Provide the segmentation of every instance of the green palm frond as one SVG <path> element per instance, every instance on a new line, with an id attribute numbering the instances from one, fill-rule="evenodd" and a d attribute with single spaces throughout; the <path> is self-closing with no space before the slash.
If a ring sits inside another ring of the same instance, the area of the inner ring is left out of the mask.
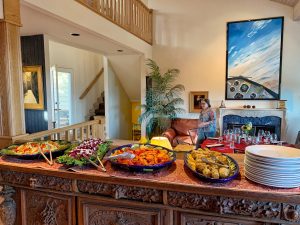
<path id="1" fill-rule="evenodd" d="M 147 104 L 141 105 L 143 112 L 139 118 L 139 122 L 146 122 L 146 129 L 147 135 L 151 137 L 153 134 L 160 135 L 162 131 L 166 129 L 170 124 L 170 119 L 176 118 L 177 114 L 186 112 L 185 109 L 178 107 L 184 103 L 183 99 L 181 97 L 182 92 L 185 90 L 184 86 L 180 84 L 175 85 L 173 84 L 178 76 L 180 72 L 178 69 L 168 69 L 165 73 L 161 74 L 160 68 L 154 60 L 146 59 L 146 64 L 149 69 L 148 75 L 152 81 L 152 87 L 146 90 L 145 103 Z"/>

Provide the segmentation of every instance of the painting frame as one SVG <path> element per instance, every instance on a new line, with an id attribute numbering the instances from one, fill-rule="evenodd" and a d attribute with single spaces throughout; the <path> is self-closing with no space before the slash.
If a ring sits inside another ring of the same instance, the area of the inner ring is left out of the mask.
<path id="1" fill-rule="evenodd" d="M 42 66 L 40 65 L 36 65 L 34 66 L 23 66 L 22 71 L 23 88 L 24 100 L 24 108 L 28 110 L 44 110 L 44 94 L 43 83 L 42 70 Z M 28 91 L 30 91 L 30 94 L 35 98 L 33 99 L 37 102 L 29 102 L 26 99 L 28 95 Z M 28 81 L 31 85 L 31 89 L 28 88 Z M 32 82 L 33 77 L 34 75 L 34 82 Z M 32 83 L 34 83 L 34 87 L 32 87 Z M 28 76 L 30 72 L 30 79 Z"/>
<path id="2" fill-rule="evenodd" d="M 208 91 L 191 91 L 189 94 L 189 112 L 192 113 L 199 113 L 201 109 L 200 107 L 200 103 L 202 99 L 208 99 L 209 93 Z M 197 99 L 197 103 L 196 100 L 198 96 L 200 97 L 198 101 Z"/>
<path id="3" fill-rule="evenodd" d="M 226 72 L 225 95 L 225 99 L 228 100 L 253 100 L 257 101 L 264 100 L 262 101 L 269 100 L 271 101 L 276 100 L 274 101 L 280 100 L 281 95 L 281 91 L 282 69 L 282 55 L 283 45 L 284 23 L 284 17 L 280 16 L 278 17 L 274 17 L 255 19 L 235 21 L 231 22 L 227 22 L 227 26 L 226 49 Z M 260 85 L 259 88 L 264 89 L 265 93 L 268 93 L 266 94 L 273 97 L 256 97 L 257 92 L 255 93 L 254 91 L 254 97 L 253 95 L 249 97 L 236 98 L 236 96 L 232 97 L 229 96 L 229 92 L 232 90 L 229 90 L 229 80 L 231 79 L 232 80 L 237 78 L 230 77 L 229 72 L 229 67 L 230 61 L 229 63 L 230 48 L 233 47 L 229 45 L 230 40 L 230 35 L 229 37 L 230 25 L 231 25 L 239 23 L 244 23 L 265 21 L 269 21 L 272 20 L 281 20 L 280 31 L 278 35 L 278 38 L 280 38 L 279 45 L 280 43 L 279 52 L 277 52 L 279 61 L 277 70 L 278 74 L 276 81 L 278 84 L 275 92 L 269 88 L 265 87 L 265 86 L 253 81 L 247 79 L 240 76 L 241 78 L 245 79 L 248 84 L 253 85 Z"/>

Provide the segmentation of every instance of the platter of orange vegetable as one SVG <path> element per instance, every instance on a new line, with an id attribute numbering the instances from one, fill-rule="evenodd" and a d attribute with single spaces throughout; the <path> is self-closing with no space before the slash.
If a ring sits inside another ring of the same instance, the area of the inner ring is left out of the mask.
<path id="1" fill-rule="evenodd" d="M 123 158 L 113 159 L 109 161 L 115 166 L 132 171 L 143 172 L 150 172 L 158 170 L 171 165 L 176 160 L 176 156 L 174 152 L 166 148 L 154 145 L 148 144 L 132 144 L 128 145 L 124 145 L 114 149 L 110 152 L 109 156 L 114 156 L 122 154 L 128 152 L 134 155 L 133 159 Z"/>

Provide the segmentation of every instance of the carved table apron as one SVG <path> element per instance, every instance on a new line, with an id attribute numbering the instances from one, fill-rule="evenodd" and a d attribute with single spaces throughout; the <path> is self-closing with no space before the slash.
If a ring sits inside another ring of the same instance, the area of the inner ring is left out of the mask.
<path id="1" fill-rule="evenodd" d="M 110 164 L 106 165 L 107 173 L 101 172 L 91 168 L 72 168 L 73 173 L 57 164 L 52 167 L 41 161 L 37 162 L 20 163 L 7 159 L 0 159 L 0 181 L 2 185 L 0 192 L 0 224 L 11 225 L 15 224 L 34 225 L 73 225 L 77 224 L 96 225 L 163 225 L 242 224 L 300 224 L 300 189 L 279 189 L 266 187 L 246 180 L 243 174 L 243 155 L 233 155 L 238 161 L 241 168 L 241 174 L 239 178 L 227 184 L 209 184 L 196 179 L 183 165 L 183 160 L 178 160 L 171 168 L 152 174 L 145 174 L 131 173 L 112 168 Z"/>

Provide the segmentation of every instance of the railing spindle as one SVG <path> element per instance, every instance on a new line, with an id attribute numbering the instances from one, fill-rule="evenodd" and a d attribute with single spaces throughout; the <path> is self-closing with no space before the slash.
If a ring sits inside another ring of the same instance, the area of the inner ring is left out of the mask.
<path id="1" fill-rule="evenodd" d="M 77 140 L 78 136 L 77 131 L 77 129 L 73 129 L 73 136 L 72 140 L 74 141 Z"/>
<path id="2" fill-rule="evenodd" d="M 84 140 L 84 127 L 81 127 L 80 130 L 80 140 Z"/>
<path id="3" fill-rule="evenodd" d="M 89 139 L 90 137 L 90 126 L 86 126 L 86 139 Z"/>
<path id="4" fill-rule="evenodd" d="M 96 125 L 92 125 L 91 128 L 92 126 L 92 136 L 93 138 L 97 138 L 96 129 Z"/>
<path id="5" fill-rule="evenodd" d="M 152 35 L 153 25 L 152 19 L 153 15 L 152 14 L 152 10 L 148 9 L 140 0 L 74 0 L 86 6 L 96 12 L 100 15 L 108 19 L 112 22 L 118 25 L 147 42 L 152 44 Z"/>
<path id="6" fill-rule="evenodd" d="M 65 133 L 65 140 L 68 141 L 69 141 L 69 130 L 66 130 Z"/>

